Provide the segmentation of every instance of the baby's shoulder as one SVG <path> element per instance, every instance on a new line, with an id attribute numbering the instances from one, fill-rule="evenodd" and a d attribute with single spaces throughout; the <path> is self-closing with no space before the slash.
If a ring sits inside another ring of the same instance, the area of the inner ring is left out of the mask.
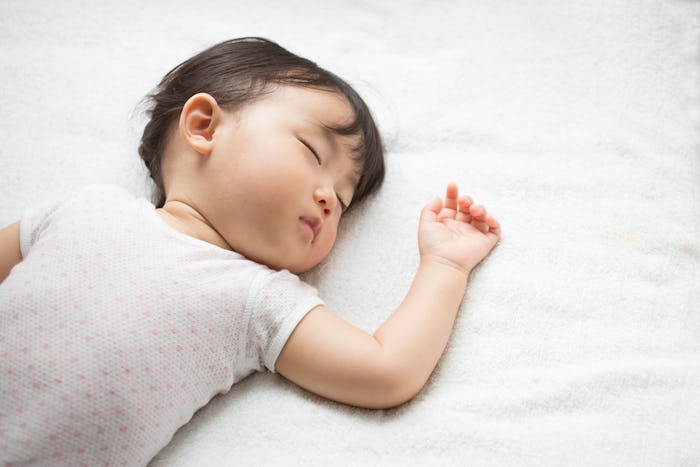
<path id="1" fill-rule="evenodd" d="M 115 203 L 127 202 L 130 203 L 138 198 L 124 188 L 116 185 L 106 184 L 90 184 L 63 195 L 50 199 L 45 199 L 36 205 L 46 207 L 53 206 L 53 209 L 59 209 L 62 207 L 68 207 L 98 205 L 105 207 Z"/>
<path id="2" fill-rule="evenodd" d="M 317 295 L 317 291 L 315 287 L 302 280 L 299 276 L 285 269 L 281 270 L 270 269 L 268 266 L 257 264 L 255 277 L 252 281 L 251 288 L 257 294 L 264 296 L 284 294 L 300 294 Z"/>
<path id="3" fill-rule="evenodd" d="M 132 201 L 138 198 L 136 196 L 121 186 L 110 184 L 90 184 L 77 191 L 75 194 L 75 198 L 86 200 L 92 200 L 96 201 L 105 200 L 115 200 L 115 199 Z"/>

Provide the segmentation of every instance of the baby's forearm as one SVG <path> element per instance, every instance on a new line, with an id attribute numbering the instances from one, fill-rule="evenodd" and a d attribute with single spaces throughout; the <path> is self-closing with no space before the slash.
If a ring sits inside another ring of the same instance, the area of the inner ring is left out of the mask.
<path id="1" fill-rule="evenodd" d="M 300 386 L 322 396 L 347 404 L 370 408 L 384 408 L 396 406 L 409 400 L 419 392 L 434 369 L 449 339 L 466 286 L 469 272 L 437 259 L 427 259 L 423 257 L 413 282 L 404 300 L 374 334 L 370 335 L 344 321 L 320 305 L 305 316 L 289 338 L 276 362 L 276 371 Z"/>
<path id="2" fill-rule="evenodd" d="M 435 260 L 423 259 L 408 293 L 399 307 L 380 327 L 373 337 L 380 342 L 387 358 L 396 368 L 405 382 L 410 397 L 421 389 L 434 369 L 445 348 L 452 331 L 455 319 L 466 290 L 468 274 L 450 265 Z"/>

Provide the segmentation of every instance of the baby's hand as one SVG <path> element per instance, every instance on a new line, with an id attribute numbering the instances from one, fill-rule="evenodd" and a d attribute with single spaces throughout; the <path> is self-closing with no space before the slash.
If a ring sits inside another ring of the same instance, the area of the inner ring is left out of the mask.
<path id="1" fill-rule="evenodd" d="M 489 254 L 500 238 L 500 226 L 497 220 L 488 214 L 483 206 L 475 205 L 470 197 L 466 196 L 459 197 L 457 183 L 448 184 L 444 203 L 438 196 L 422 209 L 418 233 L 419 247 L 421 260 L 436 260 L 453 266 L 467 274 L 485 257 Z"/>

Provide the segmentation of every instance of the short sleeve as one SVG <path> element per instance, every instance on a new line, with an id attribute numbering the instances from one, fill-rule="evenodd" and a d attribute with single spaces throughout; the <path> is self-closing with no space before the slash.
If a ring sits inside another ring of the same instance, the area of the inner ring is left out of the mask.
<path id="1" fill-rule="evenodd" d="M 22 258 L 26 258 L 30 250 L 43 233 L 50 223 L 51 216 L 58 208 L 59 204 L 55 202 L 51 203 L 47 203 L 35 206 L 26 211 L 20 221 L 20 247 Z"/>
<path id="2" fill-rule="evenodd" d="M 274 272 L 259 275 L 253 288 L 257 292 L 250 295 L 253 300 L 247 338 L 247 348 L 256 350 L 259 359 L 259 363 L 271 371 L 275 372 L 275 363 L 285 344 L 296 327 L 306 314 L 314 308 L 325 303 L 318 296 L 316 289 L 300 280 L 297 276 L 286 270 Z"/>
<path id="3" fill-rule="evenodd" d="M 101 199 L 108 199 L 113 203 L 117 195 L 123 199 L 131 199 L 129 194 L 124 189 L 115 186 L 94 184 L 83 188 L 68 196 L 57 201 L 53 200 L 40 204 L 26 211 L 20 221 L 20 248 L 23 259 L 25 258 L 35 243 L 40 239 L 42 235 L 51 225 L 54 218 L 63 216 L 62 212 L 67 212 L 71 209 L 82 208 L 88 203 L 99 203 Z"/>

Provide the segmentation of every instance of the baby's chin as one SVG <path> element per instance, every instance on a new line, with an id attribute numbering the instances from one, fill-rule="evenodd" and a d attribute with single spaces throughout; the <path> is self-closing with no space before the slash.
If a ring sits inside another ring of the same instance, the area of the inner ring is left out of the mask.
<path id="1" fill-rule="evenodd" d="M 255 261 L 266 266 L 271 269 L 276 270 L 287 270 L 297 275 L 305 273 L 310 271 L 320 264 L 324 260 L 326 256 L 316 260 L 308 258 L 304 258 L 301 260 L 294 261 L 288 260 L 274 260 L 266 261 L 262 258 L 249 258 Z"/>
<path id="2" fill-rule="evenodd" d="M 290 265 L 279 269 L 286 269 L 295 274 L 299 275 L 310 271 L 320 264 L 323 259 L 317 261 L 312 264 L 294 265 Z"/>

